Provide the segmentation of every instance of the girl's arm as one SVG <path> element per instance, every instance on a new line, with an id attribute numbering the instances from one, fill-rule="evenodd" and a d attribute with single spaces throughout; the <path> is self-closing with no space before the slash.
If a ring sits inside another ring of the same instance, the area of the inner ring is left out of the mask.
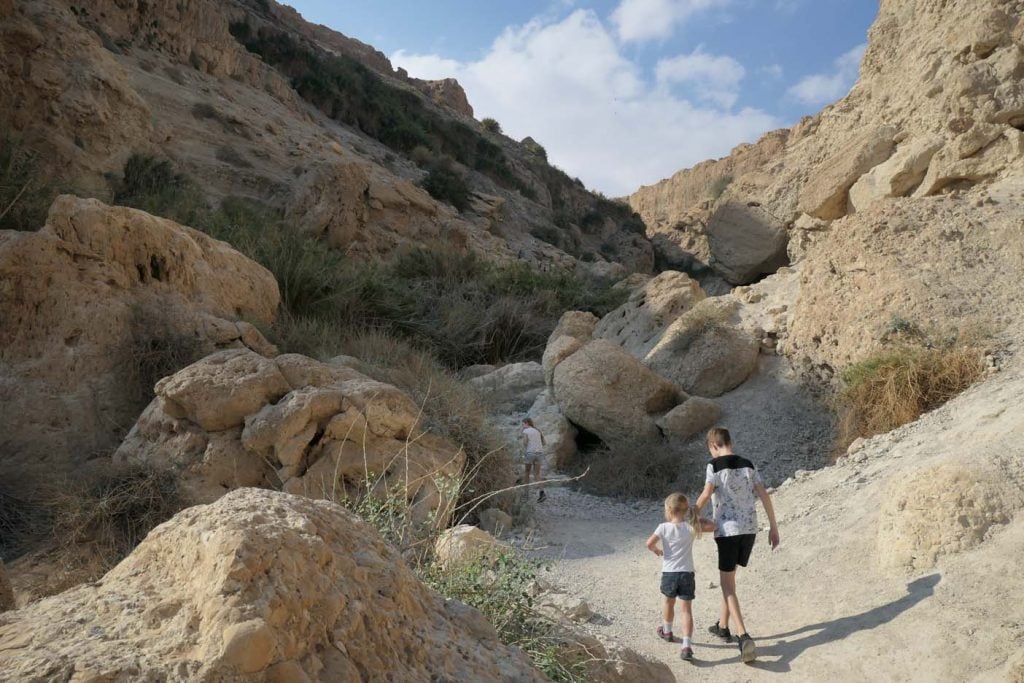
<path id="1" fill-rule="evenodd" d="M 715 531 L 716 527 L 715 522 L 704 517 L 700 517 L 699 522 L 702 532 L 711 532 Z"/>
<path id="2" fill-rule="evenodd" d="M 659 538 L 657 534 L 652 534 L 649 538 L 646 543 L 646 547 L 652 552 L 659 557 L 663 555 L 663 551 L 658 547 L 658 542 Z"/>

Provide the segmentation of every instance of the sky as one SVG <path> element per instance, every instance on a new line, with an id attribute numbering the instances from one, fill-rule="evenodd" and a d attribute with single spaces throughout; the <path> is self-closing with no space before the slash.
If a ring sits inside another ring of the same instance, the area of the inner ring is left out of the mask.
<path id="1" fill-rule="evenodd" d="M 878 0 L 454 0 L 367 2 L 344 0 L 288 0 L 304 17 L 374 46 L 413 76 L 428 79 L 456 77 L 463 86 L 478 118 L 496 118 L 507 135 L 516 139 L 531 136 L 547 149 L 549 161 L 608 196 L 623 196 L 703 160 L 723 156 L 740 142 L 753 142 L 765 131 L 790 125 L 845 95 L 854 83 L 866 43 L 867 30 L 878 11 Z"/>

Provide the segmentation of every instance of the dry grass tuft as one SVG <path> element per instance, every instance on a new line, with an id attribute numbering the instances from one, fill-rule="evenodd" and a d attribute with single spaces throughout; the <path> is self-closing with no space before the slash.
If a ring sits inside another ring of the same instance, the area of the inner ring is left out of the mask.
<path id="1" fill-rule="evenodd" d="M 876 356 L 850 366 L 842 374 L 843 386 L 837 398 L 837 406 L 840 417 L 837 444 L 834 452 L 838 458 L 855 439 L 883 433 L 918 419 L 921 415 L 942 405 L 969 387 L 981 377 L 984 368 L 980 351 L 973 347 L 927 348 L 905 346 Z"/>
<path id="2" fill-rule="evenodd" d="M 576 474 L 589 470 L 579 481 L 579 487 L 587 493 L 630 500 L 661 498 L 673 490 L 673 485 L 679 478 L 681 461 L 678 454 L 660 443 L 638 443 L 628 447 L 619 446 L 603 447 L 588 453 L 577 454 L 570 465 L 570 471 Z"/>

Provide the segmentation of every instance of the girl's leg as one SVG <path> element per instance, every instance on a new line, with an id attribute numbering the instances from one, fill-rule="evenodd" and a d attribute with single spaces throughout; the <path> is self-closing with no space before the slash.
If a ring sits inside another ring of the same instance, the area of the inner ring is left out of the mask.
<path id="1" fill-rule="evenodd" d="M 674 620 L 674 615 L 675 597 L 664 597 L 663 610 L 663 620 L 665 624 L 671 625 Z M 667 630 L 671 633 L 671 628 Z"/>
<path id="2" fill-rule="evenodd" d="M 693 634 L 693 626 L 692 601 L 688 600 L 680 600 L 681 608 L 681 635 L 686 638 L 691 638 Z"/>

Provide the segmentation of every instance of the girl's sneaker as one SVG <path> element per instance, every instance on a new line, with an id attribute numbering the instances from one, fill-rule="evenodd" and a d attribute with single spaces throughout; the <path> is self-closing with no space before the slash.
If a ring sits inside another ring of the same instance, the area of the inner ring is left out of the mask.
<path id="1" fill-rule="evenodd" d="M 732 636 L 728 628 L 721 628 L 717 622 L 708 628 L 709 633 L 723 639 L 726 642 L 732 642 Z"/>
<path id="2" fill-rule="evenodd" d="M 672 632 L 665 632 L 663 626 L 658 626 L 656 632 L 659 638 L 663 639 L 667 642 L 673 642 L 674 638 Z"/>
<path id="3" fill-rule="evenodd" d="M 693 651 L 691 647 L 683 647 L 680 652 L 680 656 L 681 660 L 686 661 L 693 661 Z"/>

